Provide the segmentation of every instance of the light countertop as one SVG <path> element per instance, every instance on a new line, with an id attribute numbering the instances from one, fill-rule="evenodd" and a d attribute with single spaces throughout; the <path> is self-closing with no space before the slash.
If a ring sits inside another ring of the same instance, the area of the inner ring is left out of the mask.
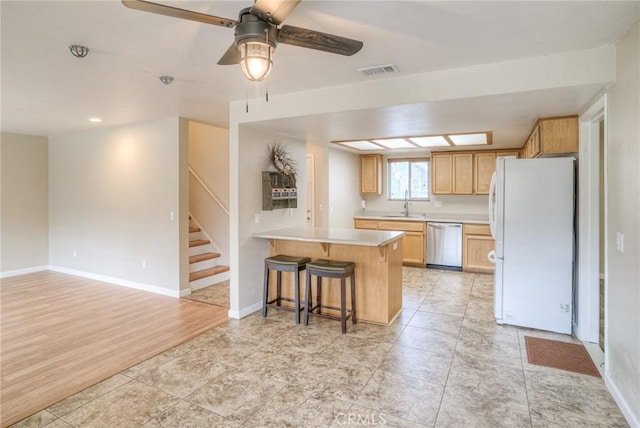
<path id="1" fill-rule="evenodd" d="M 363 213 L 360 211 L 354 212 L 354 219 L 387 220 L 412 221 L 429 222 L 443 222 L 466 223 L 489 224 L 488 214 L 466 213 L 437 213 L 433 212 L 427 213 L 412 213 L 407 217 L 397 213 L 389 213 L 372 211 Z"/>
<path id="2" fill-rule="evenodd" d="M 257 232 L 251 235 L 256 238 L 310 242 L 376 247 L 385 245 L 403 236 L 405 232 L 389 231 L 381 231 L 357 229 L 333 228 L 293 227 L 279 229 L 262 232 Z"/>

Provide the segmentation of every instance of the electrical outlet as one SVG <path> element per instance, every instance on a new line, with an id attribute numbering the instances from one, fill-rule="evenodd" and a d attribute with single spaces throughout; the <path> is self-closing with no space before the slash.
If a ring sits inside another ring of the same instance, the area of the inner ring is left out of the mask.
<path id="1" fill-rule="evenodd" d="M 260 214 L 256 213 L 254 216 L 254 220 L 255 224 L 258 224 L 260 221 Z"/>
<path id="2" fill-rule="evenodd" d="M 624 252 L 624 234 L 619 232 L 617 232 L 616 235 L 616 249 L 621 252 Z"/>
<path id="3" fill-rule="evenodd" d="M 330 206 L 330 214 L 334 214 L 334 207 L 332 206 Z"/>
<path id="4" fill-rule="evenodd" d="M 322 213 L 323 209 L 323 204 L 319 204 L 319 211 L 321 211 Z"/>
<path id="5" fill-rule="evenodd" d="M 169 219 L 170 221 L 174 221 L 175 219 L 175 215 L 174 211 L 170 211 L 169 215 Z"/>
<path id="6" fill-rule="evenodd" d="M 293 208 L 290 208 L 289 211 L 289 215 L 290 217 L 294 217 L 294 212 Z"/>
<path id="7" fill-rule="evenodd" d="M 143 259 L 142 262 L 142 269 L 147 269 L 147 264 L 146 259 Z"/>
<path id="8" fill-rule="evenodd" d="M 435 201 L 434 202 L 434 207 L 438 208 L 442 207 L 442 202 L 438 200 L 437 200 Z"/>

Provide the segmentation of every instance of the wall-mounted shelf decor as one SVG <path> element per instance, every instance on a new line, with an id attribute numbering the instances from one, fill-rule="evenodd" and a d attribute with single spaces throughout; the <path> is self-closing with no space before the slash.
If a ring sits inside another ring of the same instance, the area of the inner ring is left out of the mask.
<path id="1" fill-rule="evenodd" d="M 296 162 L 290 154 L 288 146 L 276 140 L 271 146 L 268 146 L 269 158 L 271 166 L 275 171 L 262 171 L 263 193 L 263 210 L 267 210 L 293 208 L 297 208 L 296 167 Z"/>
<path id="2" fill-rule="evenodd" d="M 263 210 L 268 210 L 292 208 L 297 208 L 297 189 L 295 186 L 295 179 L 280 172 L 262 171 L 262 181 L 263 185 L 262 189 L 263 197 Z"/>

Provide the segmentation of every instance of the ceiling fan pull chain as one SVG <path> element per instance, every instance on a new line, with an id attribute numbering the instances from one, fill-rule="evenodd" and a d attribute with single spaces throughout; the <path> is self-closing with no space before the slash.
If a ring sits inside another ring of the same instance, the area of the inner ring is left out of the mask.
<path id="1" fill-rule="evenodd" d="M 249 107 L 248 100 L 249 99 L 248 92 L 248 88 L 247 86 L 246 95 L 246 113 L 250 112 L 249 111 Z"/>
<path id="2" fill-rule="evenodd" d="M 267 104 L 269 101 L 269 88 L 268 79 L 269 78 L 265 79 L 265 97 Z"/>

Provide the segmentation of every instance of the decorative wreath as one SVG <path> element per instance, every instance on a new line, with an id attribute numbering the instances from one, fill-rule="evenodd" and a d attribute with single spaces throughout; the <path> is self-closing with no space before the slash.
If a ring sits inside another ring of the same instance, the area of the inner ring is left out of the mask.
<path id="1" fill-rule="evenodd" d="M 270 160 L 275 169 L 285 175 L 290 177 L 295 183 L 296 169 L 296 163 L 289 153 L 289 149 L 287 145 L 280 142 L 281 141 L 277 141 L 268 147 Z"/>

